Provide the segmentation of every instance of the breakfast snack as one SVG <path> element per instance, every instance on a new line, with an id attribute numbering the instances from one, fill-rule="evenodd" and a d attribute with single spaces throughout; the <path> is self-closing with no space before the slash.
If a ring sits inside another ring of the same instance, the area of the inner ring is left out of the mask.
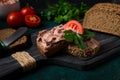
<path id="1" fill-rule="evenodd" d="M 90 57 L 94 55 L 95 55 L 95 53 L 99 50 L 100 46 L 99 42 L 97 41 L 93 38 L 92 38 L 94 35 L 95 34 L 87 30 L 83 29 L 83 27 L 79 22 L 75 20 L 72 20 L 68 22 L 64 25 L 64 29 L 68 31 L 65 31 L 65 37 L 64 35 L 66 41 L 70 42 L 68 45 L 67 49 L 66 50 L 68 53 L 78 57 Z"/>
<path id="2" fill-rule="evenodd" d="M 65 47 L 66 47 L 67 44 L 63 36 L 64 34 L 64 30 L 63 25 L 59 25 L 55 27 L 50 30 L 43 30 L 39 32 L 37 39 L 37 46 L 41 53 L 46 56 L 51 56 L 51 55 Z"/>
<path id="3" fill-rule="evenodd" d="M 75 55 L 73 56 L 83 57 L 87 57 L 92 56 L 98 51 L 99 47 L 100 47 L 99 42 L 98 43 L 95 39 L 91 38 L 94 34 L 93 33 L 88 31 L 89 30 L 84 30 L 82 26 L 79 22 L 75 20 L 72 20 L 68 22 L 64 25 L 60 25 L 53 28 L 49 30 L 44 30 L 40 31 L 38 35 L 36 40 L 37 42 L 37 46 L 41 53 L 48 57 L 49 56 L 50 56 L 60 50 L 64 50 L 63 49 L 69 53 L 70 54 Z"/>
<path id="4" fill-rule="evenodd" d="M 14 51 L 23 49 L 27 46 L 28 42 L 28 37 L 26 36 L 24 36 L 22 37 L 10 45 L 8 47 L 10 51 Z M 0 32 L 0 40 L 3 40 L 8 37 L 17 30 L 11 28 L 7 28 L 5 29 L 1 29 Z"/>
<path id="5" fill-rule="evenodd" d="M 67 52 L 75 56 L 80 57 L 90 57 L 94 55 L 95 55 L 95 53 L 99 50 L 100 46 L 99 42 L 92 38 L 88 39 L 90 40 L 85 41 L 86 45 L 86 48 L 84 49 L 79 48 L 78 46 L 72 43 L 68 45 L 67 50 Z"/>
<path id="6" fill-rule="evenodd" d="M 86 12 L 83 23 L 84 28 L 93 30 L 101 32 L 108 33 L 114 35 L 120 36 L 120 5 L 111 3 L 99 3 L 95 5 L 91 8 L 91 9 Z"/>

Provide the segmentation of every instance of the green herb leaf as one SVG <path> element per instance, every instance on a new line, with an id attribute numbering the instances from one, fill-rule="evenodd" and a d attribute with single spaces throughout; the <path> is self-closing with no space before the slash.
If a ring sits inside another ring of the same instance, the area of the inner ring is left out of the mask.
<path id="1" fill-rule="evenodd" d="M 73 42 L 74 38 L 73 40 L 74 36 L 74 34 L 71 30 L 67 30 L 63 33 L 65 33 L 64 38 L 67 40 L 65 41 L 72 42 Z"/>
<path id="2" fill-rule="evenodd" d="M 89 31 L 90 30 L 85 30 L 83 36 L 85 36 L 92 37 L 96 35 L 94 33 Z"/>
<path id="3" fill-rule="evenodd" d="M 65 40 L 69 42 L 72 42 L 77 45 L 82 49 L 84 49 L 86 46 L 83 40 L 83 37 L 77 33 L 74 32 L 70 30 L 68 30 L 64 31 L 65 35 L 64 36 Z"/>
<path id="4" fill-rule="evenodd" d="M 80 5 L 80 9 L 81 13 L 80 11 L 80 16 L 83 16 L 89 9 L 89 7 L 84 3 L 82 1 Z"/>
<path id="5" fill-rule="evenodd" d="M 85 49 L 86 47 L 86 45 L 84 41 L 84 37 L 87 37 L 85 36 L 89 37 L 93 37 L 94 35 L 94 33 L 87 30 L 85 30 L 84 34 L 81 35 L 72 31 L 73 30 L 67 30 L 65 31 L 64 32 L 64 37 L 66 41 L 71 42 L 72 42 L 78 46 L 82 49 Z"/>
<path id="6" fill-rule="evenodd" d="M 83 37 L 76 33 L 76 35 L 79 41 L 79 45 L 78 46 L 82 49 L 86 48 L 86 46 L 83 40 Z"/>
<path id="7" fill-rule="evenodd" d="M 59 0 L 57 3 L 53 4 L 49 2 L 50 3 L 46 5 L 48 5 L 48 9 L 46 9 L 46 10 L 42 12 L 43 13 L 39 15 L 44 19 L 51 20 L 57 23 L 63 23 L 73 19 L 75 20 L 79 20 L 80 18 L 84 18 L 80 16 L 83 16 L 85 12 L 89 9 L 87 5 L 82 2 L 79 8 L 77 5 L 71 3 L 66 0 Z"/>

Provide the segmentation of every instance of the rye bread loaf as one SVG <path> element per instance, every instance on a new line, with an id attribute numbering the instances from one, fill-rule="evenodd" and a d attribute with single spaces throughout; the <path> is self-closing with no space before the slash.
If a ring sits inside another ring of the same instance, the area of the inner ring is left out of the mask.
<path id="1" fill-rule="evenodd" d="M 96 4 L 88 11 L 98 9 L 99 8 L 101 10 L 106 10 L 112 12 L 119 12 L 120 10 L 119 11 L 120 6 L 118 4 L 110 3 L 98 3 Z"/>
<path id="2" fill-rule="evenodd" d="M 97 4 L 91 8 L 91 9 L 87 11 L 84 17 L 83 24 L 84 28 L 93 30 L 101 32 L 108 33 L 114 35 L 120 36 L 120 5 L 111 3 L 99 3 Z"/>
<path id="3" fill-rule="evenodd" d="M 8 47 L 10 51 L 15 51 L 25 49 L 26 45 L 27 47 L 28 41 L 28 37 L 26 36 L 24 36 L 22 37 L 10 45 Z M 0 32 L 0 39 L 1 41 L 5 39 L 15 32 L 16 30 L 11 28 L 7 28 L 5 29 L 1 29 Z"/>
<path id="4" fill-rule="evenodd" d="M 85 41 L 86 45 L 86 48 L 84 49 L 79 48 L 77 45 L 73 44 L 73 43 L 68 45 L 67 50 L 68 53 L 78 57 L 90 57 L 95 55 L 96 52 L 97 54 L 98 49 L 99 51 L 100 46 L 99 42 L 92 38 L 88 39 L 90 40 Z"/>

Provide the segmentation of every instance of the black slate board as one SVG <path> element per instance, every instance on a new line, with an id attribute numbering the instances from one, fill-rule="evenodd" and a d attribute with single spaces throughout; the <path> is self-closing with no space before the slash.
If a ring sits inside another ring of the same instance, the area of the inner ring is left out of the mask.
<path id="1" fill-rule="evenodd" d="M 95 32 L 96 36 L 94 38 L 100 42 L 101 46 L 101 47 L 98 53 L 92 57 L 86 58 L 79 57 L 75 57 L 69 54 L 65 53 L 62 52 L 64 51 L 60 51 L 56 53 L 58 55 L 55 55 L 47 59 L 37 50 L 36 43 L 36 39 L 38 32 L 37 32 L 33 34 L 32 33 L 31 40 L 32 38 L 32 42 L 33 44 L 32 49 L 28 50 L 28 52 L 33 53 L 30 55 L 35 54 L 41 54 L 36 58 L 37 57 L 33 57 L 40 60 L 36 60 L 38 61 L 45 60 L 47 62 L 45 63 L 51 64 L 55 64 L 65 66 L 70 67 L 81 70 L 87 70 L 92 68 L 96 68 L 95 67 L 100 65 L 102 63 L 108 60 L 115 58 L 115 56 L 117 56 L 120 51 L 120 38 L 116 36 L 111 35 L 103 33 Z"/>

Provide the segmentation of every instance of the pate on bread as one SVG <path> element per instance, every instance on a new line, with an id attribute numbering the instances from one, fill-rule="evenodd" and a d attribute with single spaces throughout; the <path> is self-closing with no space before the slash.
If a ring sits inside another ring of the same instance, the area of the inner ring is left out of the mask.
<path id="1" fill-rule="evenodd" d="M 36 40 L 37 42 L 37 46 L 41 53 L 46 56 L 48 57 L 56 53 L 61 50 L 64 50 L 70 54 L 72 54 L 74 56 L 83 57 L 87 57 L 92 56 L 98 51 L 100 46 L 98 42 L 94 39 L 90 37 L 87 37 L 88 33 L 91 33 L 85 30 L 85 32 L 82 26 L 79 22 L 75 20 L 72 20 L 63 25 L 62 24 L 54 27 L 51 29 L 47 30 L 43 30 L 39 32 Z M 78 42 L 81 42 L 81 39 L 84 44 L 84 45 Z M 84 46 L 85 44 L 86 48 L 82 46 Z M 78 38 L 81 37 L 82 39 Z M 82 40 L 83 38 L 85 40 Z"/>

